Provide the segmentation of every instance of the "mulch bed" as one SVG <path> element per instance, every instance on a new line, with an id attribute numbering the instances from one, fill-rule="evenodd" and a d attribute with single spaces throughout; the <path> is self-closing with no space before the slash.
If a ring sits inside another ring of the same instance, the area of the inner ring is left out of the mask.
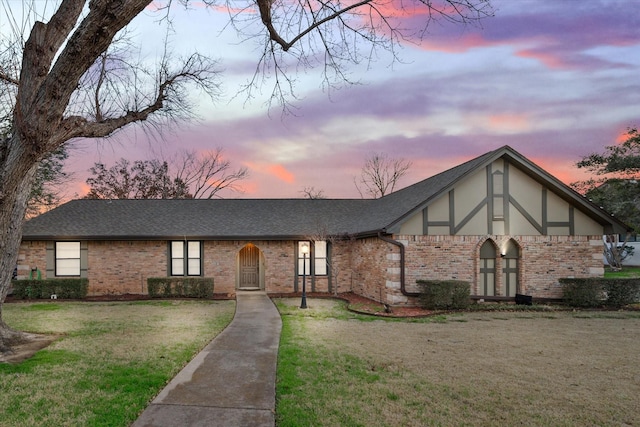
<path id="1" fill-rule="evenodd" d="M 383 317 L 398 317 L 402 318 L 411 317 L 426 317 L 435 314 L 435 312 L 418 307 L 391 307 L 362 296 L 350 292 L 348 293 L 333 294 L 325 293 L 307 293 L 307 297 L 312 298 L 337 298 L 346 301 L 348 304 L 347 308 L 351 311 L 358 313 L 378 316 Z M 269 294 L 270 297 L 283 298 L 301 298 L 301 293 L 285 293 L 281 294 Z"/>
<path id="2" fill-rule="evenodd" d="M 338 298 L 342 299 L 348 302 L 348 308 L 352 311 L 366 314 L 370 314 L 383 317 L 426 317 L 434 314 L 435 312 L 418 307 L 391 307 L 380 303 L 359 295 L 351 293 L 338 294 Z"/>

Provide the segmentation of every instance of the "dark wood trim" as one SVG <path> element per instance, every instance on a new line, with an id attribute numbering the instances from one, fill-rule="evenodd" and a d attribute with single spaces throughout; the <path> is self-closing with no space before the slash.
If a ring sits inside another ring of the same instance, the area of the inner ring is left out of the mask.
<path id="1" fill-rule="evenodd" d="M 510 233 L 510 208 L 509 197 L 510 193 L 509 182 L 509 163 L 507 159 L 504 159 L 503 161 L 504 167 L 503 180 L 503 208 L 504 234 L 509 235 Z"/>
<path id="2" fill-rule="evenodd" d="M 428 207 L 425 207 L 422 211 L 422 226 L 423 228 L 422 233 L 423 235 L 427 235 L 429 234 L 429 230 L 428 211 Z"/>
<path id="3" fill-rule="evenodd" d="M 447 221 L 433 221 L 426 224 L 429 226 L 448 226 L 451 224 Z"/>
<path id="4" fill-rule="evenodd" d="M 488 204 L 488 201 L 486 197 L 485 199 L 480 202 L 459 224 L 454 227 L 454 233 L 451 235 L 456 235 L 460 229 L 466 225 L 484 206 Z M 491 217 L 491 215 L 487 216 Z"/>
<path id="5" fill-rule="evenodd" d="M 509 200 L 512 205 L 524 216 L 527 221 L 529 221 L 540 234 L 544 234 L 542 231 L 542 225 L 538 224 L 536 220 L 518 203 L 516 199 L 510 196 L 509 195 Z"/>
<path id="6" fill-rule="evenodd" d="M 490 163 L 485 169 L 486 173 L 486 191 L 487 211 L 486 219 L 487 221 L 487 234 L 492 235 L 493 233 L 493 177 L 491 165 Z"/>
<path id="7" fill-rule="evenodd" d="M 454 189 L 451 189 L 448 194 L 449 196 L 449 221 L 450 235 L 454 235 L 456 234 L 455 225 L 455 206 L 454 193 Z"/>
<path id="8" fill-rule="evenodd" d="M 541 234 L 546 235 L 548 234 L 548 210 L 547 189 L 543 188 L 541 193 L 542 215 L 542 221 Z"/>
<path id="9" fill-rule="evenodd" d="M 575 214 L 573 205 L 569 205 L 569 233 L 571 236 L 575 235 L 575 218 L 574 216 Z"/>

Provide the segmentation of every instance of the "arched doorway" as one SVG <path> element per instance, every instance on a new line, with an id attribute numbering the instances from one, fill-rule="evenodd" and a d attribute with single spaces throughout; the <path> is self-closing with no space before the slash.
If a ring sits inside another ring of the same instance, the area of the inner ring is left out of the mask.
<path id="1" fill-rule="evenodd" d="M 478 295 L 485 296 L 496 296 L 496 258 L 497 252 L 495 244 L 490 240 L 486 240 L 480 248 L 479 258 L 480 264 L 478 286 Z"/>
<path id="2" fill-rule="evenodd" d="M 513 297 L 519 292 L 519 249 L 516 243 L 512 238 L 507 243 L 502 254 L 502 281 L 504 289 L 504 296 Z"/>
<path id="3" fill-rule="evenodd" d="M 261 252 L 259 248 L 250 243 L 241 249 L 238 255 L 238 289 L 245 290 L 255 290 L 264 289 L 264 271 Z"/>

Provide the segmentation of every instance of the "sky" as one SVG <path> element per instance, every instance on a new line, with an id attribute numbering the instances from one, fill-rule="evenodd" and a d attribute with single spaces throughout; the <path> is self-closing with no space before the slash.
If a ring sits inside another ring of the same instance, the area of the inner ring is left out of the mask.
<path id="1" fill-rule="evenodd" d="M 205 150 L 221 147 L 233 167 L 247 166 L 250 176 L 242 183 L 243 193 L 224 193 L 226 198 L 302 198 L 302 189 L 312 187 L 330 198 L 360 198 L 354 183 L 366 158 L 375 152 L 412 161 L 412 166 L 399 185 L 407 186 L 507 144 L 565 183 L 587 178 L 585 173 L 574 166 L 584 156 L 623 140 L 626 128 L 640 126 L 640 0 L 492 0 L 494 16 L 483 19 L 479 24 L 457 25 L 433 21 L 422 43 L 404 43 L 398 48 L 399 61 L 393 64 L 387 54 L 376 57 L 369 67 L 354 66 L 348 71 L 358 83 L 327 92 L 318 69 L 304 70 L 296 74 L 296 99 L 292 100 L 294 114 L 283 116 L 278 106 L 266 107 L 273 81 L 268 79 L 251 101 L 237 91 L 252 75 L 261 53 L 252 40 L 241 43 L 232 28 L 223 28 L 227 13 L 214 10 L 175 10 L 172 49 L 178 53 L 194 50 L 220 59 L 222 96 L 214 103 L 195 93 L 199 120 L 165 134 L 161 140 L 148 138 L 141 131 L 129 128 L 107 142 L 76 141 L 66 168 L 76 176 L 68 191 L 69 197 L 82 197 L 88 189 L 84 182 L 94 161 L 110 165 L 121 157 L 138 160 L 170 155 L 180 149 Z M 145 50 L 159 49 L 152 27 L 158 24 L 149 13 L 133 24 Z M 420 16 L 407 16 L 403 24 L 417 28 Z"/>

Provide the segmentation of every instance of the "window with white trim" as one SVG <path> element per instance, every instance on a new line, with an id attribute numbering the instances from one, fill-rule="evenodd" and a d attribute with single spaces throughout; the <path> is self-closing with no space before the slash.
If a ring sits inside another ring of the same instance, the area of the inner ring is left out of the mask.
<path id="1" fill-rule="evenodd" d="M 321 276 L 328 274 L 328 247 L 326 241 L 317 241 L 313 242 L 307 241 L 298 241 L 298 275 L 302 276 L 303 274 Z M 306 244 L 310 251 L 305 256 L 302 248 Z M 313 265 L 313 271 L 311 268 Z"/>
<path id="2" fill-rule="evenodd" d="M 172 241 L 170 244 L 170 276 L 202 276 L 202 245 L 200 241 Z"/>
<path id="3" fill-rule="evenodd" d="M 80 263 L 81 256 L 80 242 L 55 242 L 55 276 L 80 277 L 81 261 Z"/>
<path id="4" fill-rule="evenodd" d="M 327 275 L 327 241 L 315 241 L 314 244 L 314 249 L 313 253 L 314 259 L 314 271 L 315 275 Z"/>

